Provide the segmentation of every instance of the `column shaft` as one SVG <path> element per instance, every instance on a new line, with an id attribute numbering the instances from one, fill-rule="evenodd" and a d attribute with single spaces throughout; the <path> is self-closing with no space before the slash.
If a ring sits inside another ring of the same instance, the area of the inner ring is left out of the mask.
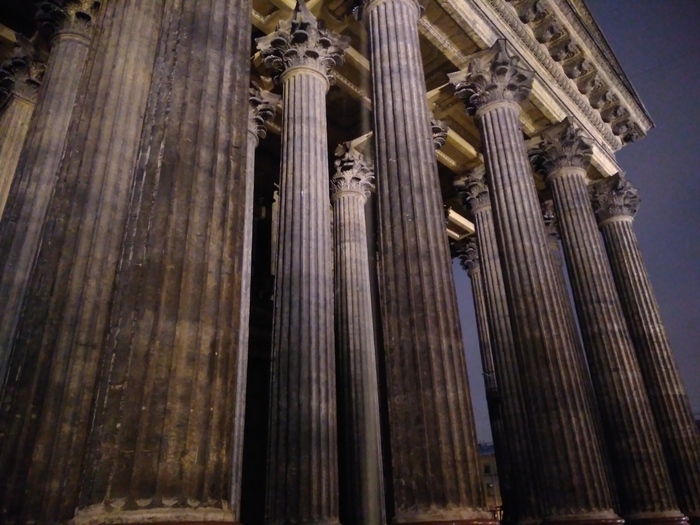
<path id="1" fill-rule="evenodd" d="M 591 207 L 586 186 L 585 171 L 581 168 L 561 168 L 547 178 L 547 182 L 552 191 L 575 301 L 589 366 L 603 425 L 603 433 L 615 465 L 613 469 L 622 515 L 628 521 L 647 519 L 672 518 L 683 519 L 678 512 L 648 400 L 607 261 Z"/>
<path id="2" fill-rule="evenodd" d="M 365 217 L 365 202 L 364 187 L 357 191 L 339 190 L 333 197 L 333 211 L 336 335 L 337 344 L 340 450 L 343 461 L 341 468 L 341 522 L 347 525 L 380 525 L 385 523 L 383 475 L 381 448 L 376 350 Z"/>
<path id="3" fill-rule="evenodd" d="M 480 481 L 474 424 L 449 251 L 442 216 L 442 203 L 428 109 L 418 34 L 419 4 L 411 0 L 371 1 L 365 10 L 370 39 L 379 211 L 379 267 L 384 353 L 386 363 L 395 509 L 394 521 L 398 524 L 426 521 L 472 522 L 492 519 L 484 509 L 484 497 Z"/>
<path id="4" fill-rule="evenodd" d="M 541 494 L 544 517 L 551 522 L 566 518 L 588 521 L 615 519 L 600 448 L 595 438 L 595 427 L 580 362 L 578 341 L 560 307 L 560 297 L 548 249 L 535 189 L 520 130 L 519 118 L 520 110 L 516 103 L 498 101 L 484 106 L 478 116 L 489 180 L 490 190 L 509 309 L 524 380 L 524 393 L 529 402 L 530 428 L 536 460 L 541 468 Z"/>
<path id="5" fill-rule="evenodd" d="M 237 521 L 238 495 L 230 486 L 239 487 L 247 346 L 240 348 L 241 288 L 245 247 L 246 161 L 245 157 L 248 123 L 248 70 L 239 66 L 246 61 L 249 49 L 250 3 L 246 0 L 197 0 L 168 3 L 162 18 L 161 36 L 129 203 L 128 214 L 95 405 L 95 413 L 79 508 L 74 523 L 189 523 Z"/>
<path id="6" fill-rule="evenodd" d="M 508 478 L 511 484 L 510 495 L 511 499 L 505 510 L 512 522 L 527 523 L 537 521 L 539 512 L 536 494 L 537 482 L 533 466 L 533 451 L 527 416 L 527 408 L 519 364 L 521 358 L 514 341 L 509 310 L 498 249 L 492 210 L 490 204 L 472 210 L 477 236 L 485 293 L 485 305 L 490 328 L 495 370 L 498 387 L 504 430 L 508 438 L 505 445 L 509 458 L 510 474 Z"/>
<path id="7" fill-rule="evenodd" d="M 25 142 L 35 108 L 36 101 L 15 94 L 10 99 L 6 107 L 0 115 L 0 129 L 2 133 L 0 140 L 0 216 L 3 213 L 23 147 Z"/>
<path id="8" fill-rule="evenodd" d="M 5 298 L 0 310 L 0 378 L 4 378 L 5 366 L 8 358 L 6 351 L 11 347 L 20 313 L 28 281 L 39 246 L 42 226 L 50 200 L 55 188 L 56 177 L 64 151 L 68 129 L 89 49 L 90 35 L 70 31 L 61 31 L 54 37 L 46 71 L 38 97 L 38 102 L 20 161 L 13 180 L 3 218 L 0 224 L 0 297 Z"/>
<path id="9" fill-rule="evenodd" d="M 83 102 L 72 118 L 66 148 L 55 191 L 48 208 L 36 264 L 31 273 L 19 325 L 11 349 L 8 381 L 0 414 L 0 430 L 4 437 L 0 451 L 1 479 L 0 500 L 4 515 L 45 523 L 70 519 L 75 509 L 96 378 L 108 318 L 110 299 L 120 254 L 132 182 L 160 27 L 163 0 L 108 2 L 100 27 L 101 32 L 91 53 L 91 67 L 78 99 Z"/>
<path id="10" fill-rule="evenodd" d="M 338 516 L 338 496 L 336 426 L 335 359 L 333 315 L 333 287 L 326 118 L 325 101 L 327 82 L 320 72 L 299 68 L 287 70 L 283 78 L 283 123 L 278 254 L 275 289 L 270 437 L 267 514 L 270 524 L 282 524 L 295 517 L 301 521 L 315 520 L 319 523 L 334 523 Z"/>
<path id="11" fill-rule="evenodd" d="M 480 254 L 476 245 L 476 240 L 472 238 L 467 244 L 461 257 L 462 267 L 466 269 L 471 281 L 472 295 L 475 312 L 486 398 L 492 435 L 496 456 L 500 492 L 505 521 L 510 521 L 513 514 L 513 499 L 515 495 L 512 483 L 513 471 L 512 464 L 511 443 L 514 437 L 507 434 L 503 414 L 502 398 L 500 391 L 494 359 L 493 335 L 491 329 L 488 311 L 488 301 L 485 294 L 485 278 L 481 268 Z"/>
<path id="12" fill-rule="evenodd" d="M 700 523 L 700 440 L 688 397 L 679 374 L 660 312 L 632 225 L 632 216 L 620 215 L 601 223 L 600 227 L 624 313 L 629 327 L 660 437 L 680 508 L 691 520 L 692 524 Z"/>

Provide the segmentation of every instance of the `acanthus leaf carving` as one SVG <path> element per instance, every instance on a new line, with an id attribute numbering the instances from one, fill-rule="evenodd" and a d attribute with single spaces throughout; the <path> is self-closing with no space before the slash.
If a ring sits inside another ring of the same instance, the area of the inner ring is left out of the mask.
<path id="1" fill-rule="evenodd" d="M 12 56 L 2 64 L 2 72 L 0 82 L 0 90 L 9 90 L 20 97 L 30 100 L 35 101 L 46 70 L 46 63 L 39 55 L 32 42 L 19 34 Z"/>
<path id="2" fill-rule="evenodd" d="M 485 177 L 485 170 L 481 169 L 475 169 L 467 173 L 455 186 L 464 206 L 474 212 L 483 207 L 490 205 L 490 196 Z"/>
<path id="3" fill-rule="evenodd" d="M 541 208 L 544 225 L 550 243 L 559 243 L 558 242 L 560 238 L 559 225 L 557 219 L 553 200 L 549 199 L 541 203 Z M 558 250 L 558 244 L 557 245 Z"/>
<path id="4" fill-rule="evenodd" d="M 344 51 L 349 45 L 349 39 L 326 29 L 325 24 L 322 20 L 318 20 L 309 10 L 304 0 L 298 0 L 291 18 L 278 23 L 275 31 L 263 37 L 256 39 L 257 48 L 260 52 L 265 66 L 277 74 L 276 78 L 289 68 L 300 66 L 306 66 L 317 70 L 331 80 L 333 68 L 342 65 L 344 58 Z"/>
<path id="5" fill-rule="evenodd" d="M 39 26 L 39 30 L 46 40 L 50 42 L 53 37 L 60 32 L 66 30 L 83 34 L 89 36 L 93 30 L 95 18 L 103 2 L 91 0 L 42 0 L 37 5 L 36 20 Z"/>
<path id="6" fill-rule="evenodd" d="M 334 197 L 343 192 L 352 192 L 357 193 L 366 198 L 374 188 L 373 183 L 374 178 L 373 173 L 373 168 L 370 162 L 348 142 L 338 144 L 335 153 L 336 158 L 335 162 L 336 172 L 331 178 L 331 196 Z"/>
<path id="7" fill-rule="evenodd" d="M 268 91 L 261 89 L 257 84 L 253 82 L 249 90 L 249 121 L 248 128 L 250 132 L 260 139 L 265 138 L 267 134 L 266 122 L 273 121 L 276 113 L 276 107 L 281 97 Z"/>
<path id="8" fill-rule="evenodd" d="M 545 180 L 562 168 L 576 167 L 587 170 L 591 162 L 592 150 L 592 141 L 579 127 L 574 125 L 573 117 L 567 117 L 559 123 L 544 130 L 541 134 L 541 139 L 538 145 L 529 152 L 530 160 L 536 172 L 542 174 Z"/>
<path id="9" fill-rule="evenodd" d="M 624 175 L 619 173 L 611 177 L 598 181 L 590 186 L 589 189 L 593 210 L 599 223 L 614 217 L 621 216 L 635 217 L 641 202 L 638 189 L 634 187 Z"/>
<path id="10" fill-rule="evenodd" d="M 430 122 L 433 139 L 434 146 L 436 150 L 440 149 L 445 145 L 447 137 L 448 127 L 446 122 L 438 119 L 433 116 Z"/>
<path id="11" fill-rule="evenodd" d="M 450 82 L 454 85 L 456 95 L 464 101 L 468 113 L 473 114 L 480 108 L 492 102 L 499 101 L 521 102 L 529 96 L 532 86 L 534 72 L 522 65 L 518 57 L 509 53 L 509 46 L 505 40 L 499 38 L 490 49 L 473 54 L 466 69 L 448 75 Z"/>
<path id="12" fill-rule="evenodd" d="M 455 245 L 453 250 L 460 263 L 461 267 L 467 272 L 470 277 L 473 277 L 475 272 L 478 272 L 480 268 L 480 261 L 478 247 L 475 236 L 470 236 L 465 240 Z"/>

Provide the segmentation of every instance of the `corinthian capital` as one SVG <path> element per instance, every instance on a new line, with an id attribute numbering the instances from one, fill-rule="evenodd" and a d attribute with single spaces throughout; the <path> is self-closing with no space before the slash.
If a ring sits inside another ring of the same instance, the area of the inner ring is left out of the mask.
<path id="1" fill-rule="evenodd" d="M 530 159 L 536 171 L 546 178 L 564 168 L 580 168 L 587 170 L 590 164 L 592 152 L 591 139 L 585 136 L 582 130 L 574 125 L 573 117 L 567 117 L 559 123 L 543 131 L 541 135 L 541 140 L 538 146 L 529 152 Z"/>
<path id="2" fill-rule="evenodd" d="M 306 6 L 304 0 L 298 0 L 291 18 L 278 23 L 276 31 L 256 40 L 258 49 L 261 53 L 265 66 L 280 75 L 290 68 L 303 66 L 315 69 L 330 79 L 332 68 L 341 65 L 343 61 L 344 51 L 350 43 L 347 38 L 327 30 L 323 21 L 316 19 Z"/>
<path id="3" fill-rule="evenodd" d="M 454 85 L 456 95 L 464 100 L 468 113 L 473 114 L 479 109 L 492 102 L 503 101 L 518 103 L 524 100 L 528 97 L 531 90 L 534 72 L 520 64 L 520 59 L 509 52 L 508 43 L 500 38 L 490 49 L 474 54 L 466 68 L 460 71 L 448 75 L 450 82 Z"/>
<path id="4" fill-rule="evenodd" d="M 373 188 L 373 170 L 371 165 L 364 157 L 364 156 L 352 147 L 350 142 L 338 144 L 335 152 L 336 160 L 335 159 L 336 172 L 331 178 L 331 197 L 333 198 L 342 192 L 350 192 L 357 193 L 366 198 Z"/>
<path id="5" fill-rule="evenodd" d="M 267 133 L 266 123 L 274 119 L 276 111 L 276 107 L 281 97 L 262 89 L 256 84 L 252 83 L 249 92 L 249 116 L 248 131 L 258 139 L 265 138 Z"/>
<path id="6" fill-rule="evenodd" d="M 473 277 L 473 274 L 480 269 L 480 261 L 478 249 L 475 236 L 471 236 L 462 243 L 455 247 L 455 252 L 459 259 L 461 267 L 467 272 L 470 277 Z"/>
<path id="7" fill-rule="evenodd" d="M 20 36 L 16 44 L 12 56 L 0 66 L 0 106 L 4 105 L 2 99 L 9 96 L 10 91 L 17 96 L 35 102 L 46 68 L 45 62 L 38 57 L 33 45 L 30 41 Z"/>
<path id="8" fill-rule="evenodd" d="M 430 121 L 432 133 L 435 150 L 439 150 L 444 146 L 446 142 L 448 127 L 445 121 L 439 120 L 434 117 Z"/>
<path id="9" fill-rule="evenodd" d="M 478 168 L 469 172 L 460 182 L 457 190 L 462 200 L 464 205 L 468 207 L 473 212 L 481 208 L 490 204 L 490 199 L 488 189 L 485 178 L 485 170 L 482 168 Z"/>
<path id="10" fill-rule="evenodd" d="M 36 18 L 40 31 L 47 41 L 51 41 L 54 36 L 60 32 L 67 31 L 88 36 L 92 33 L 95 18 L 103 2 L 88 0 L 43 0 L 38 3 Z"/>
<path id="11" fill-rule="evenodd" d="M 638 190 L 622 174 L 617 174 L 592 184 L 589 188 L 590 192 L 593 209 L 599 224 L 614 217 L 623 216 L 630 217 L 634 217 L 641 201 Z"/>
<path id="12" fill-rule="evenodd" d="M 546 200 L 541 205 L 541 209 L 546 233 L 550 242 L 557 243 L 560 238 L 559 226 L 556 214 L 553 200 Z"/>

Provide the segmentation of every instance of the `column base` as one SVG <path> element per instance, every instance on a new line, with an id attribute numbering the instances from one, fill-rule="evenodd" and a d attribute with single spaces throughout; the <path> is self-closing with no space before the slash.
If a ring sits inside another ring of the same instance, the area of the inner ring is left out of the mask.
<path id="1" fill-rule="evenodd" d="M 688 518 L 682 515 L 677 516 L 666 516 L 632 517 L 625 519 L 625 525 L 688 525 Z"/>
<path id="2" fill-rule="evenodd" d="M 601 517 L 593 517 L 584 515 L 579 518 L 574 516 L 570 517 L 556 518 L 550 518 L 543 521 L 543 525 L 623 525 L 627 522 L 621 518 Z"/>
<path id="3" fill-rule="evenodd" d="M 70 521 L 68 525 L 141 525 L 145 524 L 152 525 L 242 525 L 235 521 L 231 512 L 222 509 L 210 508 L 189 509 L 185 508 L 159 508 L 121 511 L 117 510 L 106 510 L 103 505 L 97 505 L 78 510 L 74 518 Z"/>
<path id="4" fill-rule="evenodd" d="M 492 518 L 475 518 L 477 519 L 459 520 L 426 521 L 394 521 L 392 525 L 497 525 L 501 522 Z"/>

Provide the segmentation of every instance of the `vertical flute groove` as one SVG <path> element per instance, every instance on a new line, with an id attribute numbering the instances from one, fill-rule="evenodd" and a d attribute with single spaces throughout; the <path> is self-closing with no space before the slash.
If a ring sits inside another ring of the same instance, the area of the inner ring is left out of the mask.
<path id="1" fill-rule="evenodd" d="M 284 110 L 280 191 L 280 209 L 274 305 L 266 521 L 271 524 L 283 524 L 291 522 L 338 523 L 338 502 L 335 361 L 333 314 L 334 309 L 330 203 L 328 195 L 327 140 L 325 99 L 331 66 L 340 64 L 348 41 L 322 28 L 303 2 L 299 1 L 291 19 L 279 23 L 276 31 L 256 41 L 266 64 L 282 76 Z"/>
<path id="2" fill-rule="evenodd" d="M 0 225 L 0 297 L 4 298 L 0 313 L 0 377 L 5 378 L 6 350 L 10 348 L 18 320 L 29 277 L 39 245 L 41 229 L 55 185 L 56 173 L 60 166 L 69 125 L 87 57 L 90 38 L 60 32 L 53 40 L 46 73 L 43 79 L 35 112 L 28 132 L 23 154 L 19 161 L 9 194 L 4 218 Z M 0 202 L 0 215 L 3 207 Z"/>
<path id="3" fill-rule="evenodd" d="M 380 430 L 376 347 L 372 303 L 366 221 L 364 212 L 366 199 L 371 186 L 371 170 L 360 155 L 347 143 L 336 149 L 336 172 L 330 181 L 333 206 L 334 255 L 338 390 L 339 426 L 341 430 L 340 453 L 344 461 L 341 467 L 341 522 L 350 525 L 371 525 L 385 523 L 383 478 Z"/>
<path id="4" fill-rule="evenodd" d="M 590 142 L 569 118 L 545 130 L 538 146 L 530 153 L 535 166 L 543 175 L 552 192 L 583 339 L 602 424 L 603 434 L 615 467 L 612 472 L 616 479 L 616 487 L 622 516 L 631 521 L 639 518 L 677 520 L 680 524 L 684 519 L 677 507 L 642 378 L 614 284 L 612 275 L 597 228 L 586 185 L 586 172 L 592 152 Z"/>
<path id="5" fill-rule="evenodd" d="M 534 72 L 522 67 L 517 57 L 511 56 L 506 42 L 500 39 L 489 49 L 473 56 L 467 68 L 449 76 L 458 95 L 466 101 L 468 111 L 475 112 L 481 135 L 496 233 L 506 293 L 523 385 L 534 457 L 540 472 L 538 488 L 543 519 L 555 523 L 561 519 L 618 521 L 612 507 L 612 501 L 603 464 L 602 452 L 596 439 L 594 420 L 585 384 L 585 375 L 578 357 L 578 343 L 562 310 L 537 199 L 519 124 L 520 108 L 518 104 L 529 96 Z"/>
<path id="6" fill-rule="evenodd" d="M 29 279 L 24 306 L 11 351 L 9 382 L 0 415 L 0 426 L 5 436 L 1 452 L 4 484 L 0 499 L 8 513 L 43 522 L 68 520 L 74 512 L 90 417 L 90 409 L 125 220 L 131 173 L 134 167 L 159 30 L 161 0 L 150 2 L 108 2 L 97 41 L 91 53 L 91 70 L 80 90 L 81 108 L 73 114 L 66 151 L 42 229 L 40 251 Z"/>
<path id="7" fill-rule="evenodd" d="M 220 2 L 201 0 L 186 3 L 168 2 L 162 20 L 161 36 L 129 210 L 96 401 L 95 420 L 76 525 L 98 519 L 114 520 L 160 512 L 164 519 L 237 520 L 237 480 L 242 465 L 233 463 L 242 445 L 242 433 L 235 430 L 244 407 L 245 375 L 247 348 L 239 347 L 243 303 L 241 278 L 245 247 L 244 216 L 245 211 L 248 72 L 235 66 L 246 55 L 248 44 L 248 4 L 243 0 Z"/>
<path id="8" fill-rule="evenodd" d="M 419 6 L 410 0 L 392 0 L 383 2 L 369 2 L 364 11 L 370 36 L 379 208 L 379 263 L 384 352 L 387 371 L 389 413 L 395 504 L 395 522 L 400 523 L 421 520 L 487 520 L 479 472 L 472 413 L 448 247 L 442 220 L 442 209 L 417 30 Z"/>
<path id="9" fill-rule="evenodd" d="M 680 508 L 690 519 L 692 524 L 700 520 L 700 437 L 697 432 L 688 397 L 683 386 L 648 274 L 632 224 L 640 202 L 638 192 L 625 177 L 616 176 L 594 184 L 591 189 L 593 207 L 603 238 L 616 288 L 619 295 L 623 313 L 629 329 L 646 390 L 659 434 L 670 476 Z"/>

